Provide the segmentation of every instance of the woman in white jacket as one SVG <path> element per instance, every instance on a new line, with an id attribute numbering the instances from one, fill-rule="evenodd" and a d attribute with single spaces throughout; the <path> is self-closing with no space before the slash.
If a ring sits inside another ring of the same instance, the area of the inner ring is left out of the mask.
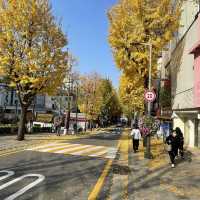
<path id="1" fill-rule="evenodd" d="M 136 153 L 136 152 L 138 149 L 139 145 L 139 141 L 141 138 L 141 134 L 139 128 L 136 126 L 135 125 L 131 132 L 132 139 L 133 145 L 133 149 L 135 153 Z"/>

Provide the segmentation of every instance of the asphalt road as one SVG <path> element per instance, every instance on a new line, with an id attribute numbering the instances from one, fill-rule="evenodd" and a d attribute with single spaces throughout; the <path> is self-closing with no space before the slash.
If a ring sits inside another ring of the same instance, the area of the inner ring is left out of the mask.
<path id="1" fill-rule="evenodd" d="M 114 131 L 109 133 L 105 133 L 82 139 L 74 140 L 69 142 L 65 141 L 61 143 L 51 143 L 41 146 L 4 157 L 0 157 L 0 200 L 13 200 L 15 199 L 20 200 L 83 200 L 88 199 L 88 196 L 94 187 L 104 168 L 109 159 L 113 159 L 115 157 L 117 144 L 120 136 L 119 132 Z"/>

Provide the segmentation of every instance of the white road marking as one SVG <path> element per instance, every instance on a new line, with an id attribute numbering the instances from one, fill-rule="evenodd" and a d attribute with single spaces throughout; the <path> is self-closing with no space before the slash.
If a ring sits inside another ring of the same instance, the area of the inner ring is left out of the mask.
<path id="1" fill-rule="evenodd" d="M 24 187 L 20 190 L 13 194 L 5 198 L 4 200 L 13 200 L 17 198 L 19 196 L 23 194 L 27 191 L 35 186 L 41 182 L 45 179 L 45 176 L 44 176 L 40 174 L 26 174 L 28 175 L 24 175 L 17 178 L 4 184 L 0 186 L 0 190 L 2 190 L 7 187 L 27 177 L 38 177 L 37 180 L 36 180 L 33 182 Z"/>
<path id="2" fill-rule="evenodd" d="M 101 149 L 104 147 L 100 146 L 94 146 L 85 150 L 83 150 L 76 152 L 70 154 L 74 155 L 78 155 L 92 151 L 97 149 Z"/>
<path id="3" fill-rule="evenodd" d="M 78 145 L 80 146 L 76 146 L 69 149 L 66 149 L 54 152 L 52 153 L 65 153 L 73 151 L 80 148 L 83 149 L 87 148 L 92 145 Z M 70 152 L 70 154 L 71 154 L 71 153 Z"/>
<path id="4" fill-rule="evenodd" d="M 114 159 L 116 155 L 117 149 L 115 148 L 109 148 L 107 154 L 105 158 Z"/>
<path id="5" fill-rule="evenodd" d="M 117 149 L 115 148 L 102 146 L 86 145 L 82 144 L 64 143 L 53 143 L 45 145 L 37 147 L 35 147 L 27 150 L 30 150 L 42 152 L 56 153 L 59 154 L 59 153 L 75 155 L 80 155 L 96 149 L 107 148 L 106 150 L 100 150 L 99 152 L 86 156 L 90 156 L 95 157 L 104 155 L 105 159 L 106 158 L 110 159 L 114 159 L 116 155 Z M 66 149 L 62 149 L 63 148 L 65 148 L 66 146 Z M 59 150 L 60 148 L 63 150 Z M 47 147 L 49 148 L 44 148 Z M 103 154 L 107 154 L 105 155 Z"/>
<path id="6" fill-rule="evenodd" d="M 107 150 L 103 150 L 103 151 L 98 152 L 94 154 L 89 155 L 87 156 L 95 157 L 103 155 L 103 154 L 107 153 Z"/>
<path id="7" fill-rule="evenodd" d="M 64 144 L 62 143 L 52 143 L 44 145 L 33 147 L 34 148 L 25 149 L 28 150 L 38 150 L 38 149 L 52 146 L 59 146 Z M 65 143 L 68 144 L 70 143 Z"/>
<path id="8" fill-rule="evenodd" d="M 0 181 L 5 179 L 15 174 L 15 172 L 13 171 L 7 170 L 4 170 L 0 171 L 0 173 L 8 173 L 5 175 L 0 177 Z"/>
<path id="9" fill-rule="evenodd" d="M 45 152 L 58 149 L 61 148 L 67 147 L 80 146 L 79 144 L 69 144 L 71 145 L 67 144 L 63 144 L 63 145 L 51 148 L 43 149 L 38 150 L 38 151 L 43 152 Z"/>

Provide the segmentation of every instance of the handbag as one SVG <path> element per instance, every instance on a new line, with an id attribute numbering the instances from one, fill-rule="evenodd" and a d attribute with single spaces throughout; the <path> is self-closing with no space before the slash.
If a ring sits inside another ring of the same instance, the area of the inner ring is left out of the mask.
<path id="1" fill-rule="evenodd" d="M 165 147 L 166 151 L 169 151 L 167 152 L 172 151 L 172 145 L 170 144 L 166 144 Z"/>

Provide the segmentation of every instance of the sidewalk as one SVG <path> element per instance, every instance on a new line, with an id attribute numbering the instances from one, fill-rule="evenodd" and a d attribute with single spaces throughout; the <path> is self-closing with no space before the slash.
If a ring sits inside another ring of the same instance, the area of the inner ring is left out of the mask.
<path id="1" fill-rule="evenodd" d="M 185 160 L 177 159 L 175 168 L 171 168 L 171 167 L 167 153 L 164 150 L 163 145 L 161 140 L 154 139 L 152 142 L 152 151 L 155 159 L 149 160 L 143 158 L 144 150 L 141 143 L 140 148 L 140 152 L 134 154 L 130 145 L 129 152 L 129 167 L 130 171 L 129 175 L 128 194 L 128 199 L 133 200 L 181 200 L 185 199 L 192 200 L 196 200 L 200 199 L 200 169 L 199 171 L 200 163 L 200 149 L 191 149 L 186 151 L 185 156 Z"/>

